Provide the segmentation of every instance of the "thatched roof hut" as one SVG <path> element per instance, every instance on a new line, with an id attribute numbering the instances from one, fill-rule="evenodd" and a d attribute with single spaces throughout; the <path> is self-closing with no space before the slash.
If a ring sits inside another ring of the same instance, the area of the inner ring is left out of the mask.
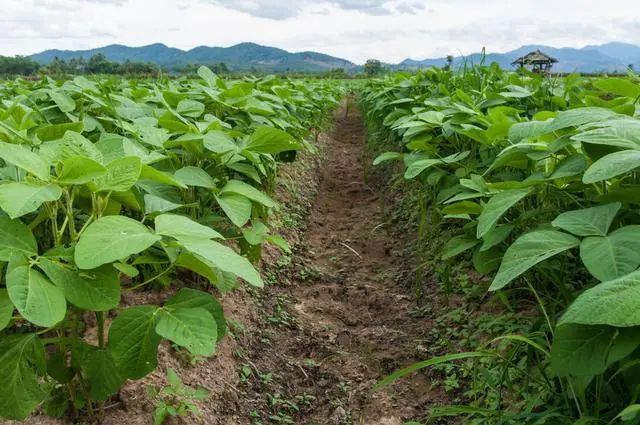
<path id="1" fill-rule="evenodd" d="M 512 65 L 521 67 L 530 66 L 533 72 L 542 73 L 549 73 L 554 63 L 558 63 L 558 60 L 538 50 L 528 53 L 528 54 L 519 58 L 512 62 Z"/>

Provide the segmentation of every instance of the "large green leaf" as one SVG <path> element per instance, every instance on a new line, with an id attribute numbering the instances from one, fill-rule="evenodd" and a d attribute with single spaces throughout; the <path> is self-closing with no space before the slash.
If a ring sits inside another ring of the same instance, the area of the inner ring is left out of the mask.
<path id="1" fill-rule="evenodd" d="M 155 369 L 157 365 L 157 352 L 161 337 L 155 332 L 159 310 L 156 306 L 138 306 L 128 308 L 120 312 L 111 325 L 109 331 L 108 348 L 112 355 L 118 370 L 122 377 L 130 379 L 140 379 Z"/>
<path id="2" fill-rule="evenodd" d="M 127 258 L 128 256 L 142 252 L 161 239 L 161 237 L 152 233 L 145 225 L 128 217 L 120 216 L 108 216 L 99 219 L 89 225 L 80 237 L 75 250 L 75 262 L 79 269 L 94 269 L 104 264 Z"/>
<path id="3" fill-rule="evenodd" d="M 24 318 L 33 324 L 44 327 L 50 327 L 62 321 L 66 314 L 66 302 L 63 292 L 55 286 L 40 273 L 30 267 L 28 260 L 23 255 L 14 255 L 10 260 L 6 276 L 6 283 L 9 296 L 17 309 Z"/>
<path id="4" fill-rule="evenodd" d="M 607 180 L 618 176 L 640 167 L 640 151 L 632 150 L 625 150 L 620 152 L 616 152 L 605 156 L 599 159 L 588 168 L 583 177 L 583 182 L 587 184 L 599 182 L 603 180 Z"/>
<path id="5" fill-rule="evenodd" d="M 140 158 L 132 156 L 114 160 L 108 165 L 106 174 L 101 177 L 95 179 L 94 184 L 95 184 L 94 191 L 99 192 L 113 191 L 114 192 L 124 192 L 130 189 L 139 180 L 142 170 L 142 164 Z"/>
<path id="6" fill-rule="evenodd" d="M 606 236 L 610 226 L 622 205 L 616 202 L 600 206 L 566 212 L 559 215 L 552 223 L 552 225 L 578 236 Z"/>
<path id="7" fill-rule="evenodd" d="M 51 184 L 46 185 L 37 183 L 14 183 L 0 184 L 0 208 L 6 212 L 12 218 L 18 218 L 35 211 L 45 202 L 52 202 L 58 200 L 62 194 L 62 190 L 59 186 Z"/>
<path id="8" fill-rule="evenodd" d="M 43 180 L 47 180 L 50 175 L 50 165 L 42 159 L 39 155 L 22 145 L 12 144 L 0 141 L 0 156 L 3 160 L 16 166 L 26 171 Z"/>
<path id="9" fill-rule="evenodd" d="M 165 307 L 170 307 L 174 309 L 197 308 L 202 308 L 208 311 L 215 320 L 217 327 L 217 339 L 219 340 L 227 333 L 226 323 L 222 305 L 209 293 L 188 288 L 182 288 L 165 303 Z"/>
<path id="10" fill-rule="evenodd" d="M 230 152 L 234 152 L 238 151 L 238 147 L 232 137 L 222 131 L 217 130 L 213 130 L 205 134 L 203 138 L 203 143 L 205 148 L 212 152 L 219 154 Z"/>
<path id="11" fill-rule="evenodd" d="M 26 256 L 31 256 L 37 254 L 37 242 L 30 229 L 19 220 L 12 220 L 8 217 L 0 216 L 0 261 L 8 262 L 10 260 L 12 253 L 20 253 Z"/>
<path id="12" fill-rule="evenodd" d="M 640 288 L 640 269 L 620 278 L 602 283 L 582 293 L 569 307 L 560 320 L 560 324 L 569 323 L 574 323 L 588 325 L 606 325 L 618 327 L 628 327 L 640 325 Z"/>
<path id="13" fill-rule="evenodd" d="M 302 146 L 297 142 L 295 138 L 286 132 L 272 127 L 258 127 L 249 138 L 248 149 L 255 152 L 275 154 L 285 151 L 296 150 L 302 149 Z"/>
<path id="14" fill-rule="evenodd" d="M 481 238 L 493 230 L 500 219 L 507 211 L 530 193 L 531 189 L 516 189 L 498 193 L 493 196 L 485 206 L 482 212 L 478 218 L 477 237 Z"/>
<path id="15" fill-rule="evenodd" d="M 41 368 L 45 361 L 45 353 L 41 342 L 35 334 L 16 334 L 5 336 L 0 339 L 0 380 L 0 386 L 2 393 L 0 400 L 0 417 L 17 420 L 24 420 L 45 400 L 47 393 L 39 381 L 36 370 Z"/>
<path id="16" fill-rule="evenodd" d="M 115 362 L 110 351 L 103 349 L 98 349 L 89 354 L 82 366 L 82 368 L 89 384 L 90 395 L 95 400 L 106 400 L 112 395 L 117 393 L 124 381 L 119 373 Z"/>
<path id="17" fill-rule="evenodd" d="M 229 218 L 233 224 L 239 227 L 243 226 L 248 222 L 251 217 L 252 209 L 252 205 L 251 200 L 244 196 L 233 194 L 216 196 L 216 200 L 221 208 Z"/>
<path id="18" fill-rule="evenodd" d="M 461 235 L 450 239 L 445 245 L 443 254 L 442 259 L 447 259 L 452 258 L 476 246 L 479 242 L 477 239 L 463 235 Z"/>
<path id="19" fill-rule="evenodd" d="M 568 234 L 553 230 L 538 230 L 526 234 L 517 239 L 507 250 L 504 256 L 501 266 L 490 287 L 489 290 L 493 291 L 498 290 L 504 287 L 513 280 L 540 262 L 567 250 L 578 246 L 580 242 L 578 239 Z"/>
<path id="20" fill-rule="evenodd" d="M 13 303 L 12 303 L 7 291 L 5 288 L 0 288 L 0 331 L 6 328 L 10 322 L 12 318 L 14 309 Z"/>
<path id="21" fill-rule="evenodd" d="M 275 202 L 267 195 L 254 187 L 244 182 L 237 180 L 231 180 L 221 189 L 220 193 L 224 195 L 231 194 L 241 195 L 251 200 L 264 205 L 269 208 L 275 207 Z"/>
<path id="22" fill-rule="evenodd" d="M 156 332 L 163 337 L 187 349 L 192 355 L 210 356 L 214 354 L 217 337 L 217 329 L 215 321 L 211 314 L 204 308 L 170 308 L 165 307 L 160 314 L 160 318 L 156 326 Z"/>
<path id="23" fill-rule="evenodd" d="M 585 266 L 594 277 L 601 281 L 606 281 L 615 279 L 628 274 L 637 269 L 640 264 L 640 225 L 632 225 L 620 228 L 606 236 L 598 236 L 588 237 L 583 240 L 580 246 L 580 256 Z"/>
<path id="24" fill-rule="evenodd" d="M 79 156 L 66 158 L 62 163 L 61 173 L 58 176 L 58 182 L 62 184 L 74 184 L 78 185 L 85 184 L 93 180 L 106 174 L 107 170 L 102 164 L 90 158 Z"/>
<path id="25" fill-rule="evenodd" d="M 416 177 L 426 170 L 436 165 L 442 164 L 442 160 L 438 159 L 420 159 L 422 160 L 411 161 L 407 167 L 404 175 L 405 179 L 412 179 Z"/>
<path id="26" fill-rule="evenodd" d="M 173 214 L 164 214 L 155 218 L 155 226 L 156 234 L 165 236 L 169 236 L 179 240 L 190 239 L 224 239 L 224 237 L 213 229 L 207 226 L 202 225 L 194 221 L 187 217 Z"/>
<path id="27" fill-rule="evenodd" d="M 640 121 L 634 118 L 626 117 L 622 119 L 618 118 L 598 123 L 592 124 L 576 135 L 572 136 L 572 140 L 574 140 L 589 144 L 602 145 L 606 147 L 616 147 L 634 150 L 640 150 Z"/>
<path id="28" fill-rule="evenodd" d="M 634 100 L 640 96 L 640 86 L 626 79 L 620 78 L 615 78 L 607 77 L 609 78 L 604 78 L 594 81 L 593 85 L 599 89 L 614 94 L 634 99 Z"/>
<path id="29" fill-rule="evenodd" d="M 213 241 L 201 239 L 201 240 L 190 239 L 188 240 L 181 240 L 180 244 L 190 252 L 200 257 L 212 266 L 224 271 L 232 273 L 242 278 L 252 285 L 260 287 L 264 285 L 260 275 L 253 266 L 246 258 L 239 255 L 230 248 L 219 243 Z"/>
<path id="30" fill-rule="evenodd" d="M 59 108 L 63 112 L 72 112 L 76 107 L 75 101 L 68 94 L 61 90 L 58 89 L 48 90 L 49 95 Z"/>
<path id="31" fill-rule="evenodd" d="M 42 257 L 39 262 L 39 266 L 54 284 L 60 288 L 69 302 L 82 309 L 97 311 L 105 311 L 118 307 L 120 300 L 121 288 L 116 270 L 109 265 L 94 270 L 76 271 L 57 261 Z"/>
<path id="32" fill-rule="evenodd" d="M 551 356 L 551 365 L 555 373 L 559 376 L 591 376 L 603 373 L 607 366 L 607 359 L 612 342 L 616 334 L 615 328 L 604 326 L 591 326 L 571 324 L 567 324 L 557 327 L 554 335 Z"/>
<path id="33" fill-rule="evenodd" d="M 212 189 L 216 187 L 215 181 L 207 172 L 200 168 L 191 166 L 188 166 L 176 171 L 174 175 L 177 180 L 188 186 L 202 187 Z"/>

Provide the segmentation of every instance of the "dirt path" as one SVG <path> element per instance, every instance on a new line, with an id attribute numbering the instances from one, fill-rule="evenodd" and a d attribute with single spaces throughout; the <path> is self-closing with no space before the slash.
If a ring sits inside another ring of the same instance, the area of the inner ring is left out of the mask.
<path id="1" fill-rule="evenodd" d="M 265 297 L 265 308 L 271 312 L 261 340 L 252 348 L 247 360 L 254 376 L 247 380 L 258 402 L 254 405 L 255 423 L 337 424 L 398 425 L 407 420 L 423 417 L 430 406 L 443 400 L 442 395 L 424 374 L 418 374 L 375 393 L 370 391 L 377 380 L 398 368 L 424 359 L 420 352 L 420 337 L 428 331 L 429 321 L 411 318 L 410 313 L 415 306 L 409 294 L 411 290 L 396 280 L 401 266 L 399 252 L 404 241 L 395 242 L 384 228 L 382 199 L 365 182 L 364 164 L 371 163 L 364 153 L 365 128 L 359 111 L 351 111 L 347 117 L 339 113 L 329 142 L 328 153 L 318 194 L 309 218 L 309 223 L 301 251 L 290 268 L 291 286 L 272 288 Z"/>

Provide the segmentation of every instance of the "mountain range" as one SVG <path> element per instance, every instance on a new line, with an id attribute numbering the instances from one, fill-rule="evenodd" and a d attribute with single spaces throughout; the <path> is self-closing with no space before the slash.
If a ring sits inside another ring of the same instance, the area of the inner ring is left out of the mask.
<path id="1" fill-rule="evenodd" d="M 160 43 L 150 45 L 138 47 L 132 47 L 116 44 L 89 50 L 48 50 L 29 56 L 35 61 L 45 65 L 49 63 L 56 57 L 66 60 L 77 58 L 88 59 L 95 54 L 102 53 L 109 61 L 122 62 L 127 60 L 152 63 L 165 67 L 172 67 L 190 64 L 202 64 L 225 63 L 229 69 L 237 71 L 256 69 L 271 72 L 321 72 L 339 68 L 351 71 L 358 66 L 347 60 L 334 57 L 325 54 L 309 51 L 305 52 L 291 53 L 279 48 L 264 46 L 253 43 L 242 43 L 229 47 L 216 47 L 200 46 L 186 51 L 176 48 L 169 47 Z"/>
<path id="2" fill-rule="evenodd" d="M 131 47 L 116 44 L 89 50 L 48 50 L 29 56 L 34 60 L 43 64 L 48 64 L 56 57 L 66 60 L 77 58 L 87 59 L 98 53 L 102 53 L 111 61 L 122 62 L 128 60 L 154 63 L 164 67 L 172 67 L 190 64 L 208 64 L 224 62 L 230 70 L 238 71 L 254 69 L 269 72 L 322 72 L 334 69 L 343 69 L 348 72 L 357 72 L 362 68 L 351 61 L 312 51 L 292 53 L 282 49 L 251 43 L 242 43 L 229 47 L 216 47 L 200 46 L 186 51 L 158 43 L 147 46 Z M 581 48 L 558 48 L 541 45 L 527 45 L 505 53 L 488 53 L 484 58 L 485 63 L 497 62 L 501 67 L 509 69 L 514 60 L 530 52 L 538 49 L 560 61 L 553 67 L 556 72 L 604 72 L 625 71 L 630 63 L 640 70 L 640 46 L 626 43 L 615 42 L 600 45 L 592 45 Z M 445 66 L 446 57 L 420 60 L 407 59 L 397 64 L 390 65 L 392 68 L 409 70 L 433 66 Z M 466 61 L 478 64 L 482 59 L 482 54 L 477 53 L 471 55 L 454 57 L 454 67 L 461 65 Z"/>
<path id="3" fill-rule="evenodd" d="M 515 50 L 504 53 L 487 53 L 484 59 L 484 63 L 496 62 L 502 67 L 508 69 L 512 68 L 511 63 L 530 52 L 539 50 L 559 61 L 553 68 L 555 72 L 580 72 L 584 73 L 607 72 L 623 72 L 627 70 L 629 65 L 634 65 L 635 69 L 640 69 L 640 46 L 626 43 L 613 42 L 600 45 L 591 45 L 581 48 L 558 48 L 541 45 L 525 45 Z M 440 67 L 446 65 L 446 58 L 439 58 L 419 60 L 407 59 L 397 65 L 398 69 L 414 69 L 435 66 Z M 470 63 L 479 63 L 482 59 L 482 54 L 478 53 L 470 55 L 454 57 L 453 67 L 457 67 L 463 64 L 465 60 Z"/>

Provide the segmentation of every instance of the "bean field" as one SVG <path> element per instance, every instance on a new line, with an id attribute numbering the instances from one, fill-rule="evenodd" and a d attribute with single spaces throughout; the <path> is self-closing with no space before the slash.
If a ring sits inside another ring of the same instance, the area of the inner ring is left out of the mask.
<path id="1" fill-rule="evenodd" d="M 350 79 L 266 77 L 220 78 L 205 66 L 193 77 L 140 79 L 106 76 L 0 80 L 0 418 L 30 423 L 385 424 L 640 424 L 640 108 L 640 78 L 632 72 L 624 76 L 549 76 L 490 65 L 391 73 L 377 78 Z"/>

